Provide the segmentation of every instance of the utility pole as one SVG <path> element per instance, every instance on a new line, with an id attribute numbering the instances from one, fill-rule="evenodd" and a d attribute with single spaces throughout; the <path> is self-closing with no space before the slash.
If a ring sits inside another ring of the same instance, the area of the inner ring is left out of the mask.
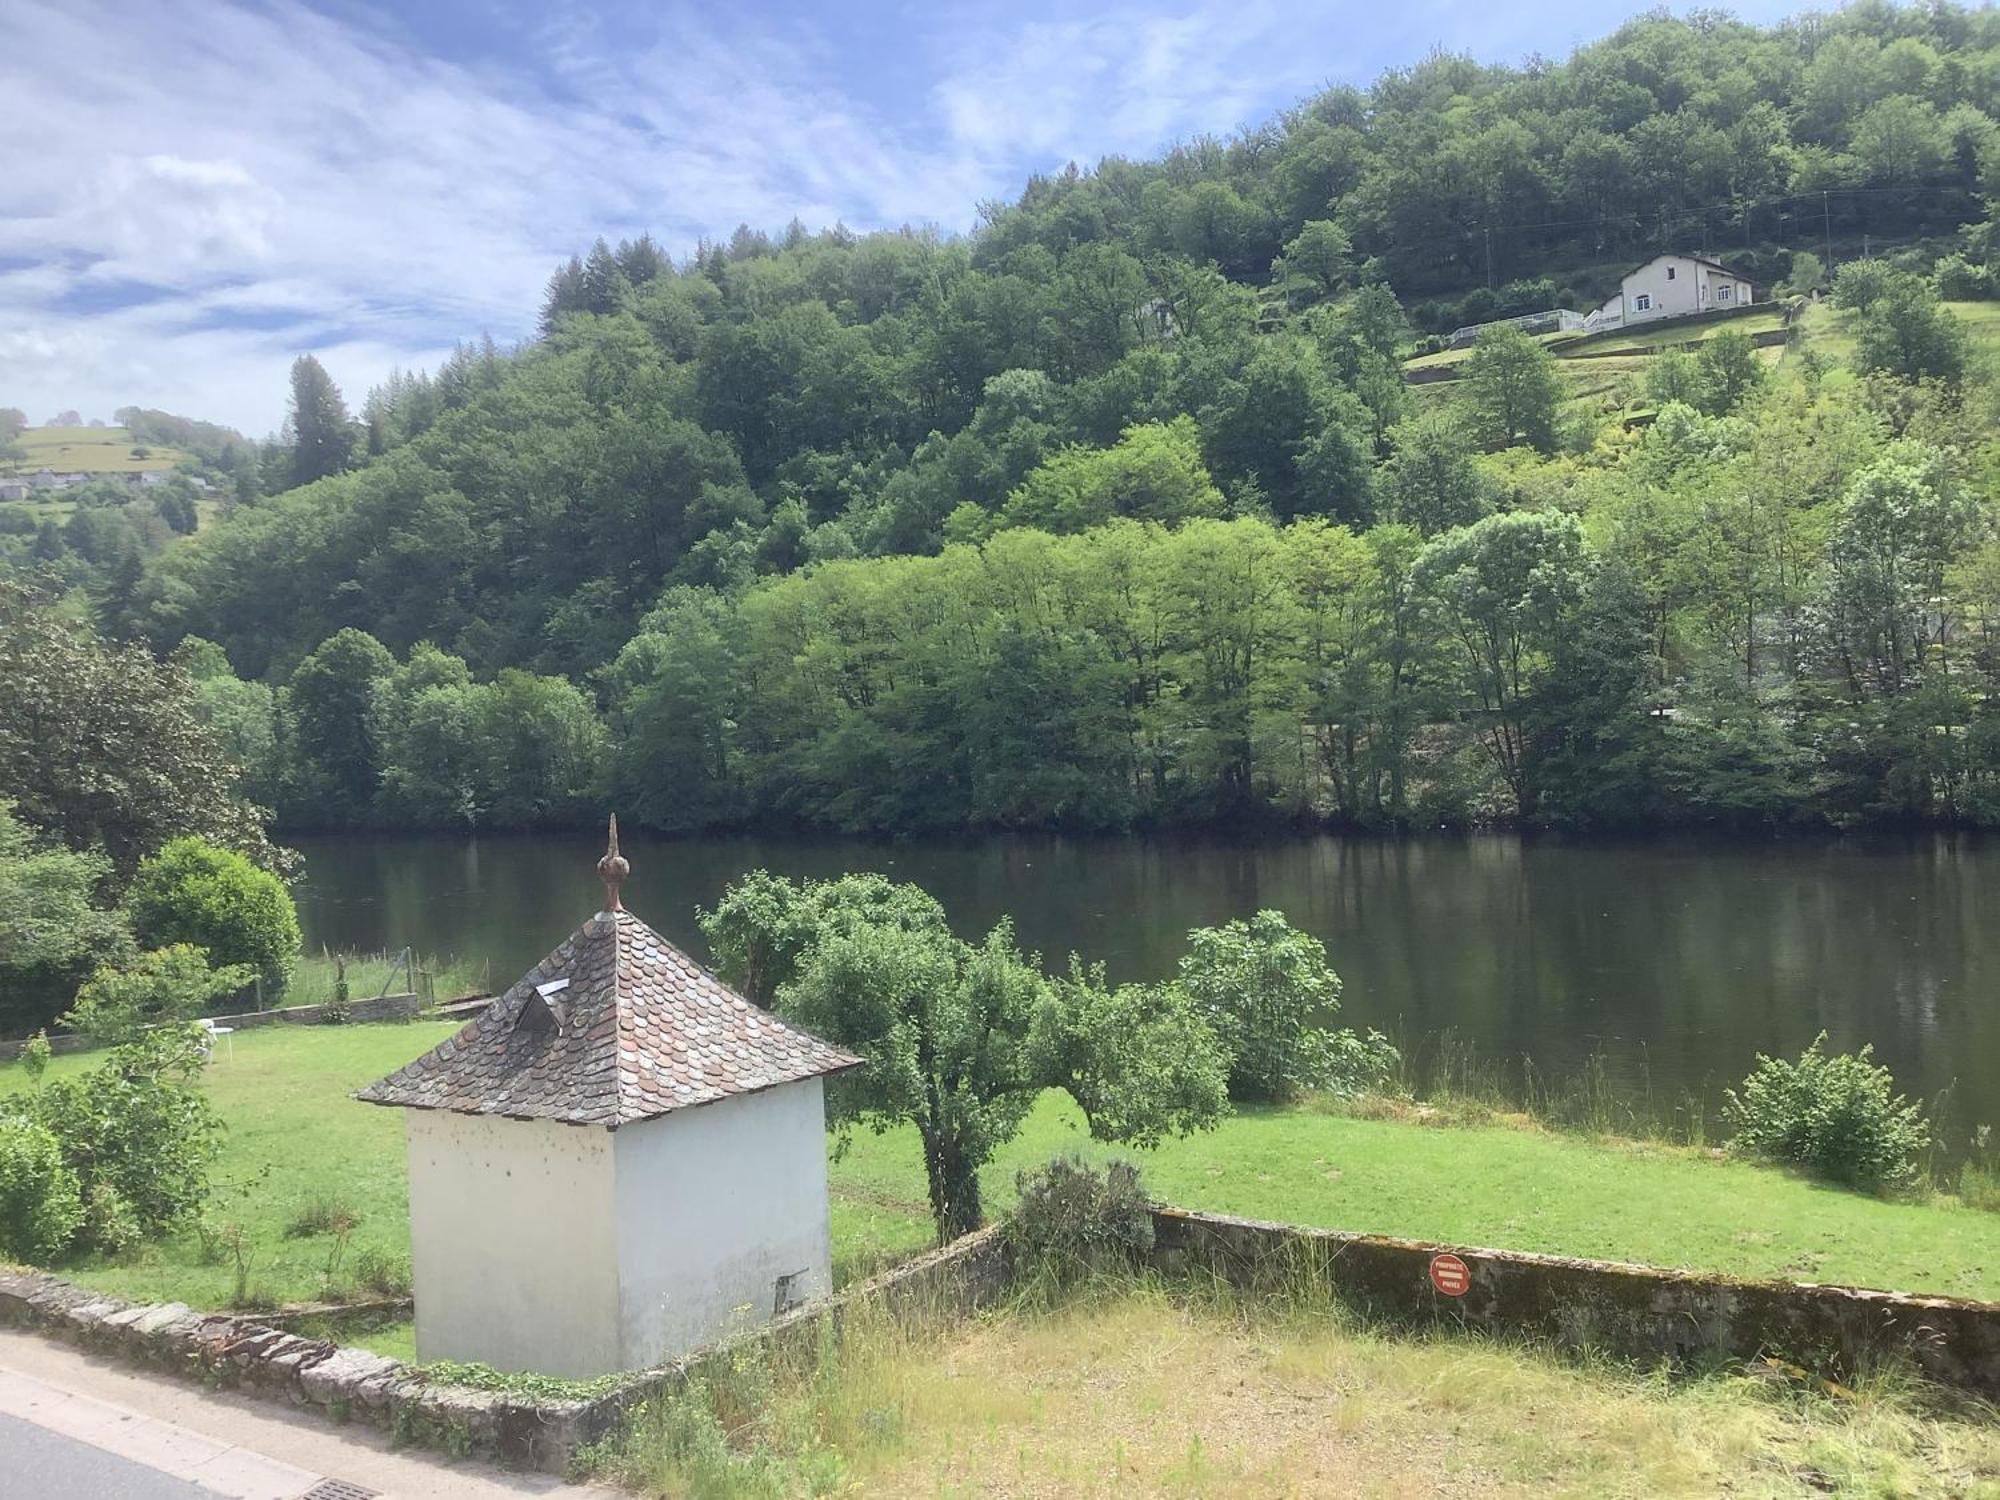
<path id="1" fill-rule="evenodd" d="M 1827 190 L 1822 189 L 1822 198 L 1825 254 L 1826 258 L 1826 273 L 1830 275 L 1833 268 L 1833 254 L 1831 249 L 1829 197 Z"/>
<path id="2" fill-rule="evenodd" d="M 1494 285 L 1494 277 L 1491 247 L 1491 238 L 1490 227 L 1483 226 L 1483 232 L 1485 251 L 1486 275 L 1487 286 L 1490 291 Z"/>

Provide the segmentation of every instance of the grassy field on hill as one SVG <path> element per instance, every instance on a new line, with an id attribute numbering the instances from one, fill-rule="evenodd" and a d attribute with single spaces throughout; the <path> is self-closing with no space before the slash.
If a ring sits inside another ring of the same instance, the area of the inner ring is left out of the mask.
<path id="1" fill-rule="evenodd" d="M 11 466 L 0 464 L 0 472 L 32 472 L 46 467 L 55 471 L 117 474 L 170 469 L 184 456 L 175 449 L 135 444 L 125 428 L 44 427 L 25 429 L 15 439 L 26 454 L 25 459 Z M 135 456 L 135 449 L 144 446 L 145 457 Z"/>
<path id="2" fill-rule="evenodd" d="M 1138 1154 L 1155 1195 L 1182 1205 L 1276 1220 L 1491 1246 L 2000 1299 L 2000 1216 L 1953 1205 L 1889 1202 L 1809 1184 L 1777 1171 L 1685 1150 L 1623 1142 L 1600 1143 L 1509 1126 L 1452 1129 L 1366 1120 L 1301 1108 L 1240 1114 L 1214 1132 Z M 400 1112 L 353 1102 L 347 1094 L 451 1034 L 449 1025 L 421 1023 L 343 1028 L 269 1028 L 242 1033 L 211 1066 L 207 1083 L 228 1129 L 210 1217 L 243 1226 L 253 1255 L 247 1283 L 253 1296 L 280 1303 L 318 1298 L 334 1246 L 329 1236 L 286 1232 L 315 1202 L 351 1206 L 361 1217 L 334 1281 L 347 1286 L 362 1251 L 397 1259 L 408 1256 L 406 1183 Z M 914 1134 L 858 1135 L 832 1169 L 836 1276 L 846 1281 L 928 1244 L 931 1232 Z M 127 1296 L 223 1307 L 234 1297 L 235 1265 L 191 1229 L 122 1263 L 89 1262 L 64 1273 Z M 1073 1103 L 1052 1092 L 983 1177 L 990 1212 L 1009 1205 L 1016 1172 L 1060 1152 L 1107 1153 L 1086 1138 Z M 0 1067 L 0 1092 L 27 1085 L 17 1066 Z M 55 1059 L 58 1074 L 89 1066 L 82 1056 Z"/>
<path id="3" fill-rule="evenodd" d="M 1734 317 L 1607 332 L 1579 339 L 1566 335 L 1549 335 L 1540 340 L 1552 347 L 1572 401 L 1599 402 L 1624 390 L 1639 399 L 1648 362 L 1659 349 L 1702 341 L 1722 331 L 1742 332 L 1753 337 L 1782 328 L 1782 315 L 1774 305 Z M 1853 331 L 1854 314 L 1823 301 L 1806 309 L 1802 326 L 1803 346 L 1840 365 L 1851 362 L 1857 349 Z M 1962 322 L 1975 358 L 2000 350 L 2000 302 L 1959 302 L 1943 304 Z M 1462 366 L 1472 353 L 1470 346 L 1408 359 L 1403 369 L 1414 372 Z M 1455 380 L 1441 380 L 1413 386 L 1413 393 L 1428 401 L 1453 391 Z M 1788 351 L 1785 346 L 1773 345 L 1758 349 L 1759 359 L 1772 366 L 1782 362 Z"/>

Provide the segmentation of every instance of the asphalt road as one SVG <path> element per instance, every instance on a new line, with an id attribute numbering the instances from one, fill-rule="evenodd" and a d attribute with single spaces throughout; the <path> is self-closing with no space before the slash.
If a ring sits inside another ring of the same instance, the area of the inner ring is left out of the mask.
<path id="1" fill-rule="evenodd" d="M 215 1500 L 214 1494 L 186 1481 L 11 1416 L 0 1414 L 0 1494 L 11 1500 L 139 1500 Z"/>

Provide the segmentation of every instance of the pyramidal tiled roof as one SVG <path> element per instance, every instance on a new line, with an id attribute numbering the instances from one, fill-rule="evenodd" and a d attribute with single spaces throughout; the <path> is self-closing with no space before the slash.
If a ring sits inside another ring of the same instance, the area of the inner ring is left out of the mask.
<path id="1" fill-rule="evenodd" d="M 362 1102 L 617 1127 L 709 1102 L 859 1066 L 862 1060 L 785 1023 L 738 994 L 628 911 L 613 910 L 594 915 L 457 1035 L 354 1095 Z"/>

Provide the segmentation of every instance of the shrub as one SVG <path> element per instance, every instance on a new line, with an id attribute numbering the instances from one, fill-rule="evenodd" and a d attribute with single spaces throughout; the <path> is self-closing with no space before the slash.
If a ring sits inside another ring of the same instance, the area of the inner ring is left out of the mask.
<path id="1" fill-rule="evenodd" d="M 95 1199 L 101 1185 L 114 1191 L 130 1209 L 130 1219 L 144 1237 L 159 1234 L 199 1208 L 208 1191 L 207 1168 L 215 1152 L 219 1124 L 207 1099 L 195 1085 L 203 1061 L 202 1040 L 194 1027 L 161 1027 L 110 1051 L 101 1065 L 80 1076 L 47 1084 L 27 1099 L 21 1109 L 57 1138 L 66 1164 L 75 1175 L 85 1203 L 100 1202 L 100 1218 L 94 1226 L 116 1231 L 119 1221 L 111 1201 Z"/>
<path id="2" fill-rule="evenodd" d="M 152 1028 L 191 1020 L 215 999 L 241 988 L 250 974 L 243 966 L 212 969 L 203 949 L 189 944 L 178 944 L 144 953 L 127 965 L 102 967 L 82 986 L 70 1011 L 60 1021 L 75 1031 L 113 1045 L 130 1042 Z"/>
<path id="3" fill-rule="evenodd" d="M 50 1129 L 30 1118 L 17 1114 L 0 1117 L 0 1252 L 24 1262 L 48 1263 L 69 1247 L 84 1222 L 84 1207 L 77 1177 L 63 1161 L 60 1144 Z"/>
<path id="4" fill-rule="evenodd" d="M 1890 1071 L 1872 1063 L 1872 1045 L 1855 1054 L 1827 1054 L 1822 1050 L 1827 1038 L 1823 1031 L 1794 1064 L 1760 1054 L 1740 1093 L 1729 1089 L 1723 1114 L 1736 1133 L 1732 1145 L 1744 1152 L 1801 1166 L 1819 1177 L 1852 1185 L 1868 1186 L 1905 1184 L 1916 1175 L 1918 1160 L 1929 1145 L 1930 1132 L 1918 1106 L 1896 1094 Z"/>
<path id="5" fill-rule="evenodd" d="M 127 904 L 139 940 L 148 944 L 191 943 L 207 949 L 212 964 L 247 965 L 263 979 L 269 999 L 281 995 L 291 977 L 301 939 L 294 903 L 283 882 L 241 855 L 190 836 L 174 840 L 140 864 Z"/>
<path id="6" fill-rule="evenodd" d="M 1934 272 L 1938 295 L 1943 299 L 1958 301 L 1988 300 L 1995 296 L 1996 284 L 1990 267 L 1972 264 L 1959 255 L 1953 254 L 1940 259 L 1935 265 Z"/>
<path id="7" fill-rule="evenodd" d="M 1337 1011 L 1341 986 L 1318 939 L 1292 928 L 1282 913 L 1266 909 L 1250 920 L 1191 931 L 1178 980 L 1206 1017 L 1230 1059 L 1228 1094 L 1238 1100 L 1278 1100 L 1313 1088 L 1351 1094 L 1375 1086 L 1396 1067 L 1397 1051 L 1381 1034 L 1326 1030 L 1324 1023 Z"/>
<path id="8" fill-rule="evenodd" d="M 1113 1161 L 1100 1171 L 1074 1156 L 1053 1158 L 1046 1166 L 1018 1174 L 1019 1202 L 1009 1222 L 1008 1234 L 1027 1272 L 1063 1285 L 1104 1272 L 1133 1270 L 1154 1244 L 1152 1210 L 1136 1167 L 1128 1161 Z"/>
<path id="9" fill-rule="evenodd" d="M 364 1288 L 385 1297 L 401 1297 L 410 1295 L 412 1285 L 411 1267 L 408 1260 L 371 1246 L 357 1252 L 354 1265 L 356 1281 Z"/>
<path id="10" fill-rule="evenodd" d="M 306 1201 L 294 1214 L 284 1229 L 285 1238 L 300 1238 L 349 1232 L 360 1223 L 360 1214 L 344 1199 L 324 1195 Z"/>

